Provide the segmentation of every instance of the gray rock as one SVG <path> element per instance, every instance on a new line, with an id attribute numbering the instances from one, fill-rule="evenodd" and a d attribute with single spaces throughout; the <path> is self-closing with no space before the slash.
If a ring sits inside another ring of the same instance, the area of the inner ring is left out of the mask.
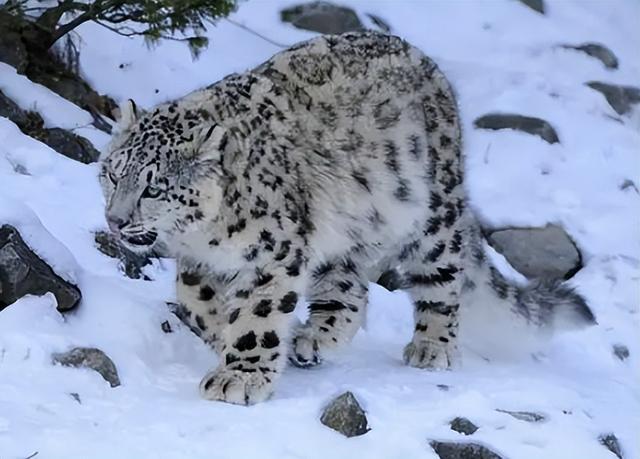
<path id="1" fill-rule="evenodd" d="M 354 396 L 351 392 L 345 392 L 330 403 L 324 410 L 320 420 L 325 425 L 348 437 L 363 435 L 369 431 L 367 419 L 365 413 Z"/>
<path id="2" fill-rule="evenodd" d="M 537 12 L 541 14 L 545 14 L 545 8 L 544 1 L 542 0 L 519 0 L 521 3 L 527 6 Z"/>
<path id="3" fill-rule="evenodd" d="M 139 279 L 150 280 L 142 271 L 143 267 L 151 263 L 150 258 L 147 256 L 138 254 L 126 248 L 112 233 L 105 231 L 100 231 L 95 233 L 95 241 L 97 249 L 104 254 L 110 257 L 120 260 L 120 266 L 124 274 L 128 277 L 134 279 Z"/>
<path id="4" fill-rule="evenodd" d="M 507 414 L 519 420 L 527 422 L 535 423 L 542 422 L 546 421 L 546 416 L 540 413 L 523 411 L 512 411 L 500 409 L 496 409 L 496 411 Z"/>
<path id="5" fill-rule="evenodd" d="M 477 128 L 494 130 L 507 129 L 511 129 L 539 136 L 550 144 L 559 143 L 559 138 L 554 128 L 546 121 L 539 118 L 532 117 L 515 114 L 497 113 L 493 113 L 482 116 L 474 121 L 474 126 Z"/>
<path id="6" fill-rule="evenodd" d="M 441 459 L 503 459 L 501 456 L 482 445 L 476 443 L 448 442 L 430 441 L 430 445 L 439 457 Z"/>
<path id="7" fill-rule="evenodd" d="M 585 43 L 581 45 L 563 45 L 562 48 L 580 51 L 601 61 L 606 68 L 611 69 L 617 69 L 619 64 L 617 57 L 610 49 L 599 43 Z"/>
<path id="8" fill-rule="evenodd" d="M 624 86 L 595 81 L 585 83 L 587 86 L 601 93 L 613 109 L 620 115 L 624 115 L 631 111 L 633 105 L 640 103 L 640 88 L 629 86 Z"/>
<path id="9" fill-rule="evenodd" d="M 623 459 L 622 451 L 618 440 L 616 436 L 612 433 L 608 433 L 602 435 L 598 437 L 599 442 L 614 454 L 620 459 Z"/>
<path id="10" fill-rule="evenodd" d="M 94 348 L 88 348 L 78 347 L 63 353 L 56 353 L 52 354 L 52 360 L 54 364 L 59 364 L 70 367 L 79 368 L 88 368 L 93 370 L 100 374 L 112 387 L 116 387 L 121 384 L 116 367 L 112 360 L 101 350 Z"/>
<path id="11" fill-rule="evenodd" d="M 0 116 L 7 118 L 19 126 L 28 122 L 26 112 L 20 108 L 17 104 L 10 99 L 0 90 Z"/>
<path id="12" fill-rule="evenodd" d="M 383 19 L 379 16 L 371 13 L 366 13 L 366 15 L 373 23 L 379 30 L 385 33 L 390 33 L 392 29 L 390 25 Z"/>
<path id="13" fill-rule="evenodd" d="M 636 185 L 633 181 L 629 179 L 625 179 L 621 185 L 620 186 L 620 190 L 625 191 L 629 189 L 633 189 L 636 193 L 640 193 L 640 191 Z"/>
<path id="14" fill-rule="evenodd" d="M 450 422 L 451 430 L 461 433 L 465 435 L 471 435 L 477 431 L 478 427 L 472 422 L 466 418 L 462 417 L 457 417 Z"/>
<path id="15" fill-rule="evenodd" d="M 0 38 L 0 61 L 4 62 L 16 68 L 19 73 L 24 73 L 29 61 L 27 49 L 22 41 L 21 35 L 19 31 L 20 27 L 20 20 L 14 15 L 0 11 Z"/>
<path id="16" fill-rule="evenodd" d="M 173 332 L 171 325 L 168 320 L 165 321 L 161 323 L 161 328 L 163 332 L 168 334 Z"/>
<path id="17" fill-rule="evenodd" d="M 67 157 L 85 164 L 96 162 L 99 158 L 100 152 L 94 148 L 92 144 L 86 139 L 64 129 L 58 128 L 47 128 L 41 141 L 59 153 Z"/>
<path id="18" fill-rule="evenodd" d="M 40 296 L 50 291 L 56 298 L 58 311 L 65 312 L 75 308 L 79 303 L 82 296 L 78 287 L 64 280 L 53 271 L 50 266 L 36 255 L 26 244 L 20 235 L 17 229 L 9 225 L 2 225 L 0 229 L 0 310 L 28 294 Z"/>
<path id="19" fill-rule="evenodd" d="M 290 23 L 297 28 L 308 30 L 324 34 L 339 34 L 351 31 L 355 31 L 364 30 L 364 27 L 357 15 L 352 9 L 340 6 L 328 2 L 320 1 L 310 3 L 297 5 L 281 11 L 281 21 Z"/>
<path id="20" fill-rule="evenodd" d="M 503 254 L 513 267 L 529 279 L 567 279 L 574 275 L 582 266 L 581 255 L 573 242 L 561 227 L 553 225 L 548 225 L 543 228 L 517 228 L 494 231 L 488 237 L 489 242 L 499 253 Z"/>
<path id="21" fill-rule="evenodd" d="M 620 344 L 615 344 L 613 347 L 613 352 L 616 357 L 620 360 L 623 361 L 630 357 L 630 353 L 628 347 L 624 345 Z"/>

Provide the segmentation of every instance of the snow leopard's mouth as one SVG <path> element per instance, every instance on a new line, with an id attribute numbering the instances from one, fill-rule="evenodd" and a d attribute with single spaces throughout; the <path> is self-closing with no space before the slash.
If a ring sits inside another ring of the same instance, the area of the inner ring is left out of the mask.
<path id="1" fill-rule="evenodd" d="M 130 235 L 123 234 L 122 237 L 123 240 L 130 245 L 139 248 L 144 248 L 152 246 L 155 242 L 157 238 L 157 233 L 153 232 L 148 232 L 140 234 Z"/>

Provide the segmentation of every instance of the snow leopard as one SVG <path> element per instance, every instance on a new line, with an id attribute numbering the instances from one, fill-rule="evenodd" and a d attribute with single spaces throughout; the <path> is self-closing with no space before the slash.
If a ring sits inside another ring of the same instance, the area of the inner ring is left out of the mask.
<path id="1" fill-rule="evenodd" d="M 402 357 L 409 366 L 436 370 L 452 368 L 459 359 L 458 335 L 461 298 L 483 288 L 517 320 L 542 329 L 583 326 L 595 321 L 583 298 L 565 283 L 540 281 L 522 287 L 509 282 L 487 261 L 478 224 L 468 206 L 464 183 L 460 119 L 452 87 L 434 61 L 399 37 L 372 32 L 320 36 L 286 49 L 252 70 L 227 76 L 217 83 L 144 112 L 131 103 L 124 104 L 119 129 L 101 163 L 100 180 L 105 194 L 107 224 L 131 250 L 146 251 L 160 243 L 178 262 L 177 294 L 180 304 L 177 313 L 218 355 L 219 364 L 203 377 L 199 389 L 205 399 L 248 405 L 269 399 L 288 362 L 304 368 L 319 364 L 327 352 L 349 343 L 363 323 L 370 281 L 384 276 L 409 294 L 414 306 L 415 328 Z M 310 315 L 303 325 L 294 320 L 294 308 L 304 298 Z"/>

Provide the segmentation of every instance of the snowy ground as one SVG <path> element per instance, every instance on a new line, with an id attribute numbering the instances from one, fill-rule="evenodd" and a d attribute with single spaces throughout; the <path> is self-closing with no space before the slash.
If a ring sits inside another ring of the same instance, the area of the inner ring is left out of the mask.
<path id="1" fill-rule="evenodd" d="M 118 271 L 117 264 L 94 249 L 92 231 L 106 227 L 95 167 L 70 161 L 24 135 L 9 121 L 0 117 L 0 223 L 16 224 L 29 244 L 64 276 L 79 283 L 85 299 L 77 312 L 63 317 L 55 311 L 53 296 L 24 298 L 0 313 L 0 459 L 51 458 L 436 458 L 427 440 L 464 439 L 447 425 L 454 416 L 466 416 L 481 428 L 472 438 L 513 459 L 615 459 L 614 455 L 598 443 L 598 434 L 615 432 L 628 459 L 639 459 L 640 395 L 639 297 L 640 243 L 638 228 L 640 196 L 634 188 L 619 189 L 626 179 L 640 186 L 640 113 L 619 118 L 601 95 L 582 84 L 590 80 L 637 85 L 640 80 L 640 3 L 632 1 L 560 1 L 550 4 L 545 17 L 512 0 L 416 2 L 342 2 L 384 17 L 398 33 L 431 55 L 450 77 L 458 93 L 464 122 L 469 185 L 472 204 L 487 223 L 493 226 L 563 224 L 583 252 L 585 267 L 572 281 L 596 313 L 599 326 L 555 339 L 539 358 L 477 354 L 467 342 L 462 369 L 435 374 L 403 366 L 399 357 L 412 329 L 411 308 L 405 296 L 373 286 L 367 329 L 359 333 L 352 347 L 322 367 L 309 371 L 288 369 L 272 401 L 247 408 L 201 400 L 196 389 L 201 376 L 215 364 L 215 356 L 169 313 L 164 302 L 173 298 L 173 262 L 164 259 L 146 271 L 154 282 L 128 280 Z M 262 62 L 279 48 L 225 21 L 209 32 L 211 47 L 194 63 L 184 45 L 168 42 L 150 51 L 138 40 L 125 39 L 91 24 L 82 26 L 82 72 L 95 88 L 120 100 L 131 97 L 144 107 L 175 97 Z M 84 126 L 91 116 L 0 63 L 0 89 L 25 108 L 40 110 L 49 126 Z M 362 437 L 347 439 L 320 424 L 317 418 L 327 400 L 345 390 L 352 390 L 366 408 L 372 430 Z M 555 126 L 562 143 L 551 146 L 536 137 L 509 131 L 479 131 L 472 128 L 474 118 L 491 111 L 512 111 L 545 119 Z M 280 43 L 292 44 L 312 35 L 279 23 L 277 11 L 288 2 L 254 0 L 242 4 L 234 18 Z M 96 346 L 116 362 L 123 385 L 113 389 L 94 372 L 51 366 L 50 354 L 74 346 Z M 612 72 L 582 53 L 556 48 L 559 43 L 603 42 L 619 56 L 620 68 Z M 539 411 L 547 414 L 547 422 L 532 424 L 511 418 L 495 409 Z M 623 362 L 614 357 L 610 347 L 618 342 L 629 347 L 631 357 Z M 94 130 L 84 127 L 79 130 L 102 148 L 109 138 Z M 163 334 L 160 323 L 169 319 L 175 333 Z"/>

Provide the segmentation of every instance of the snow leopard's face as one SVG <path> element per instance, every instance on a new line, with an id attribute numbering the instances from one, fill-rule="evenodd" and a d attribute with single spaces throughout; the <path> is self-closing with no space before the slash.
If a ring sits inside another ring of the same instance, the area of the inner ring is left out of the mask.
<path id="1" fill-rule="evenodd" d="M 216 179 L 220 143 L 225 142 L 226 132 L 200 112 L 181 111 L 173 104 L 160 107 L 136 119 L 131 113 L 124 115 L 127 127 L 122 126 L 120 134 L 114 140 L 101 165 L 100 180 L 106 200 L 106 218 L 110 228 L 131 249 L 137 251 L 148 251 L 159 240 L 169 243 L 176 234 L 195 230 L 215 203 L 217 186 Z"/>

